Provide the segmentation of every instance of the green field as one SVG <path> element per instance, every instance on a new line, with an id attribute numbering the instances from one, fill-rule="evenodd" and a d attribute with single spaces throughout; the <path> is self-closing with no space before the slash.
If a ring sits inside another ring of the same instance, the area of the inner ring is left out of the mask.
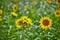
<path id="1" fill-rule="evenodd" d="M 0 40 L 60 40 L 60 0 L 0 0 Z"/>

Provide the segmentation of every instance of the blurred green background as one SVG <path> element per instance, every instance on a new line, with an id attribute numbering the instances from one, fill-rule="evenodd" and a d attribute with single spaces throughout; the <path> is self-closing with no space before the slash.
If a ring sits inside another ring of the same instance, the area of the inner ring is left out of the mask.
<path id="1" fill-rule="evenodd" d="M 56 17 L 54 14 L 55 10 L 56 10 L 58 5 L 56 5 L 54 0 L 51 0 L 51 3 L 45 2 L 45 0 L 0 0 L 0 9 L 4 11 L 3 12 L 1 16 L 0 14 L 1 17 L 2 15 L 2 21 L 0 21 L 0 40 L 60 40 L 60 17 Z M 23 15 L 27 16 L 32 19 L 32 20 L 34 24 L 32 26 L 28 26 L 27 24 L 27 27 L 19 29 L 17 27 L 16 29 L 15 20 L 21 17 L 21 16 L 25 16 Z M 53 23 L 51 28 L 47 30 L 41 29 L 39 25 L 39 21 L 41 17 L 45 17 L 43 16 L 48 16 L 53 20 L 52 23 Z M 11 12 L 13 12 L 12 7 L 13 5 L 17 5 L 18 7 L 17 11 L 15 12 L 19 15 L 16 17 L 11 15 Z M 27 4 L 27 7 L 28 5 L 27 10 L 23 10 L 26 8 L 24 8 Z"/>

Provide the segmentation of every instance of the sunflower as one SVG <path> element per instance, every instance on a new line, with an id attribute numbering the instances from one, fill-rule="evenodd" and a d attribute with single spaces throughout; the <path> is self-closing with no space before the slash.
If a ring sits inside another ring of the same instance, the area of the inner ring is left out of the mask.
<path id="1" fill-rule="evenodd" d="M 60 4 L 60 0 L 55 0 L 56 4 Z"/>
<path id="2" fill-rule="evenodd" d="M 16 22 L 16 26 L 17 28 L 21 28 L 23 24 L 23 21 L 21 19 L 17 19 Z"/>
<path id="3" fill-rule="evenodd" d="M 40 21 L 39 22 L 42 29 L 46 29 L 51 27 L 52 23 L 52 20 L 48 17 L 42 17 Z"/>
<path id="4" fill-rule="evenodd" d="M 25 16 L 22 16 L 20 19 L 16 20 L 16 26 L 17 28 L 21 28 L 24 22 L 25 23 L 32 25 L 32 20 Z"/>
<path id="5" fill-rule="evenodd" d="M 21 18 L 23 21 L 24 22 L 28 23 L 28 19 L 27 16 L 22 16 Z"/>
<path id="6" fill-rule="evenodd" d="M 16 16 L 17 18 L 18 14 L 14 12 L 13 12 L 11 14 L 12 16 Z"/>
<path id="7" fill-rule="evenodd" d="M 60 17 L 60 10 L 56 10 L 54 14 L 55 14 L 56 17 Z"/>
<path id="8" fill-rule="evenodd" d="M 13 11 L 15 11 L 16 12 L 18 8 L 17 5 L 13 5 L 12 7 Z"/>
<path id="9" fill-rule="evenodd" d="M 2 10 L 0 10 L 0 14 L 2 14 Z"/>
<path id="10" fill-rule="evenodd" d="M 29 17 L 28 19 L 28 23 L 31 25 L 32 25 L 32 21 Z"/>
<path id="11" fill-rule="evenodd" d="M 25 22 L 28 24 L 32 25 L 32 20 L 26 16 L 22 16 L 21 19 L 22 19 L 24 23 Z"/>

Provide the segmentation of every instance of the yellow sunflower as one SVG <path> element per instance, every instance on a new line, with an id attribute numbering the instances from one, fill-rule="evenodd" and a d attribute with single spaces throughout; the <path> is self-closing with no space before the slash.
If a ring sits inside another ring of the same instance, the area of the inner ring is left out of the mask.
<path id="1" fill-rule="evenodd" d="M 2 10 L 0 10 L 0 14 L 2 14 Z"/>
<path id="2" fill-rule="evenodd" d="M 12 7 L 13 11 L 15 11 L 16 12 L 18 8 L 17 5 L 13 5 Z"/>
<path id="3" fill-rule="evenodd" d="M 26 17 L 27 16 L 22 16 L 20 19 L 16 20 L 16 26 L 17 28 L 21 28 L 22 27 L 24 22 L 26 22 L 28 24 L 32 25 L 32 20 Z"/>
<path id="4" fill-rule="evenodd" d="M 24 21 L 22 22 L 27 22 L 28 21 L 27 18 L 28 20 L 27 16 L 23 16 L 20 18 Z"/>
<path id="5" fill-rule="evenodd" d="M 21 19 L 24 21 L 22 22 L 26 22 L 28 24 L 32 25 L 32 20 L 30 19 L 26 16 L 22 16 Z"/>
<path id="6" fill-rule="evenodd" d="M 60 4 L 60 0 L 55 0 L 56 4 Z"/>
<path id="7" fill-rule="evenodd" d="M 60 17 L 60 10 L 56 10 L 54 14 L 55 14 L 56 17 Z"/>
<path id="8" fill-rule="evenodd" d="M 52 23 L 52 20 L 48 17 L 42 17 L 40 21 L 39 22 L 42 29 L 46 29 L 51 27 Z"/>
<path id="9" fill-rule="evenodd" d="M 29 17 L 28 19 L 28 23 L 31 25 L 33 25 L 32 21 Z"/>
<path id="10" fill-rule="evenodd" d="M 12 16 L 16 16 L 17 18 L 18 14 L 14 12 L 13 12 L 11 14 Z"/>
<path id="11" fill-rule="evenodd" d="M 23 21 L 21 19 L 17 19 L 16 22 L 16 26 L 17 28 L 21 28 L 23 24 Z"/>

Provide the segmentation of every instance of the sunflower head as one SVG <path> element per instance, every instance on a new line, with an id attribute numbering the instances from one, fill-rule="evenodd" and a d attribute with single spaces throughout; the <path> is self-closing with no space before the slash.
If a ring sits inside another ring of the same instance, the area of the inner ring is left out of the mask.
<path id="1" fill-rule="evenodd" d="M 32 25 L 32 20 L 30 19 L 26 16 L 22 16 L 21 19 L 22 19 L 24 24 L 24 22 L 31 25 Z"/>
<path id="2" fill-rule="evenodd" d="M 55 0 L 56 4 L 60 4 L 60 0 Z"/>
<path id="3" fill-rule="evenodd" d="M 48 17 L 42 17 L 40 21 L 39 22 L 42 29 L 45 29 L 50 28 L 50 27 L 52 23 L 51 24 L 52 20 Z"/>
<path id="4" fill-rule="evenodd" d="M 19 20 L 16 20 L 16 26 L 17 28 L 21 28 L 23 24 L 23 21 L 21 19 L 17 19 Z"/>
<path id="5" fill-rule="evenodd" d="M 16 12 L 18 8 L 17 5 L 13 5 L 12 7 L 13 11 L 15 11 Z"/>
<path id="6" fill-rule="evenodd" d="M 26 23 L 32 25 L 32 20 L 30 19 L 26 16 L 22 16 L 20 19 L 16 20 L 16 26 L 17 28 L 21 28 L 24 23 Z"/>
<path id="7" fill-rule="evenodd" d="M 24 21 L 22 22 L 28 22 L 27 18 L 28 20 L 27 16 L 23 16 L 20 18 Z"/>
<path id="8" fill-rule="evenodd" d="M 2 10 L 0 10 L 0 14 L 2 14 Z"/>
<path id="9" fill-rule="evenodd" d="M 56 10 L 54 14 L 55 14 L 56 17 L 60 17 L 60 10 Z"/>
<path id="10" fill-rule="evenodd" d="M 28 24 L 33 25 L 32 21 L 29 17 L 28 20 Z"/>
<path id="11" fill-rule="evenodd" d="M 12 11 L 11 15 L 17 17 L 19 15 L 17 13 L 13 12 Z"/>

